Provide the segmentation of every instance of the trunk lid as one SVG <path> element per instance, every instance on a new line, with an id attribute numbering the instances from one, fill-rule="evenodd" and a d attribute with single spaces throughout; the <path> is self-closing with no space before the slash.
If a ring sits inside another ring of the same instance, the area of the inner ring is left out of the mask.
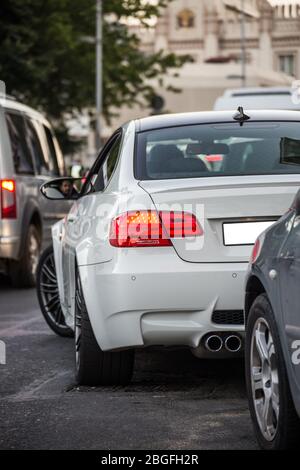
<path id="1" fill-rule="evenodd" d="M 271 221 L 275 221 L 285 213 L 291 205 L 300 185 L 300 175 L 273 175 L 218 177 L 173 180 L 141 181 L 140 185 L 150 196 L 157 210 L 176 210 L 182 210 L 194 213 L 203 227 L 204 235 L 201 240 L 173 239 L 173 245 L 179 257 L 185 261 L 199 263 L 248 262 L 251 252 L 254 239 Z M 250 230 L 255 230 L 251 235 Z"/>

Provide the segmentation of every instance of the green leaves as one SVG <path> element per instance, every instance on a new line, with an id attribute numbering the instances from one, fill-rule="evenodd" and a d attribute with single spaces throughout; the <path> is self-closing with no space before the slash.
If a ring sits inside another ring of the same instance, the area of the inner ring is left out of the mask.
<path id="1" fill-rule="evenodd" d="M 64 113 L 76 111 L 89 107 L 93 108 L 95 100 L 95 49 L 94 45 L 95 27 L 95 0 L 1 0 L 0 9 L 0 78 L 6 82 L 7 92 L 48 114 L 61 129 Z M 154 91 L 147 80 L 163 76 L 167 70 L 179 67 L 189 59 L 186 55 L 179 57 L 173 54 L 166 54 L 161 51 L 154 54 L 147 55 L 139 50 L 139 38 L 130 32 L 126 23 L 129 17 L 134 17 L 147 26 L 150 19 L 158 16 L 161 7 L 165 6 L 169 0 L 160 0 L 155 4 L 140 0 L 103 0 L 104 21 L 103 28 L 103 112 L 109 122 L 113 109 L 117 109 L 124 105 L 131 106 L 144 100 L 151 101 Z"/>

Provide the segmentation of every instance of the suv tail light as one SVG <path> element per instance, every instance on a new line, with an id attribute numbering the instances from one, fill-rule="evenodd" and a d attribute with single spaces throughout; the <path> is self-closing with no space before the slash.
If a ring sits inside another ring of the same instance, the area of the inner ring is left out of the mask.
<path id="1" fill-rule="evenodd" d="M 110 244 L 115 247 L 124 248 L 137 247 L 172 246 L 171 238 L 182 238 L 199 236 L 203 236 L 203 230 L 199 223 L 194 215 L 186 212 L 164 211 L 158 212 L 154 210 L 131 211 L 124 213 L 112 220 L 110 231 Z"/>
<path id="2" fill-rule="evenodd" d="M 2 179 L 0 188 L 1 192 L 1 217 L 4 219 L 12 219 L 16 218 L 17 214 L 16 201 L 16 184 L 14 180 L 8 179 Z"/>

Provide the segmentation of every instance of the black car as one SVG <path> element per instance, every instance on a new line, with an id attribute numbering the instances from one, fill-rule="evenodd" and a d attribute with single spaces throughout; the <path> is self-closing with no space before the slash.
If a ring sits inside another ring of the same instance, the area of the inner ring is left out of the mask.
<path id="1" fill-rule="evenodd" d="M 278 450 L 298 446 L 300 439 L 300 406 L 300 190 L 291 209 L 277 222 L 268 229 L 258 238 L 254 247 L 246 281 L 245 313 L 246 317 L 246 337 L 245 352 L 247 389 L 251 414 L 257 439 L 262 448 Z"/>

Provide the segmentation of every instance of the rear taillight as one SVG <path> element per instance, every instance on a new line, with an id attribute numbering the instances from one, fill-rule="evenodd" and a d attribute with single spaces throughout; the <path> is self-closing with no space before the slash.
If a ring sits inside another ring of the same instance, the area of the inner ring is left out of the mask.
<path id="1" fill-rule="evenodd" d="M 258 258 L 260 253 L 261 247 L 261 243 L 259 237 L 256 241 L 252 251 L 251 258 L 250 260 L 251 264 L 254 264 Z"/>
<path id="2" fill-rule="evenodd" d="M 114 219 L 111 224 L 110 235 L 110 244 L 115 247 L 122 247 L 126 248 L 135 247 L 151 247 L 156 246 L 163 247 L 172 246 L 171 239 L 180 238 L 194 237 L 203 235 L 203 230 L 194 215 L 186 212 L 164 211 L 158 212 L 154 210 L 142 211 L 132 211 L 122 214 Z"/>
<path id="3" fill-rule="evenodd" d="M 1 217 L 4 219 L 12 219 L 16 218 L 17 214 L 16 201 L 16 184 L 14 180 L 9 179 L 1 180 Z"/>

